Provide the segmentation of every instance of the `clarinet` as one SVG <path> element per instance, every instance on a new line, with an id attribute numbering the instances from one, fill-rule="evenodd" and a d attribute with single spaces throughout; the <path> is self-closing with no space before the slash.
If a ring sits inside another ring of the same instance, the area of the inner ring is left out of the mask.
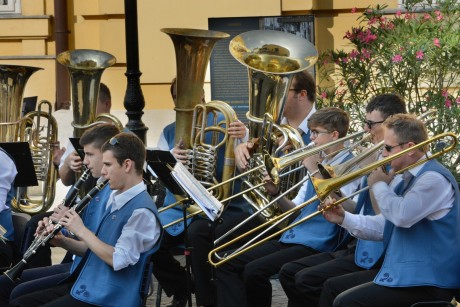
<path id="1" fill-rule="evenodd" d="M 82 174 L 75 184 L 71 187 L 65 198 L 61 201 L 60 205 L 62 205 L 65 207 L 71 207 L 73 203 L 74 203 L 82 185 L 89 179 L 90 173 L 91 172 L 89 169 L 85 168 L 84 172 Z M 24 254 L 26 254 L 29 250 L 30 249 L 34 249 L 36 244 L 42 240 L 42 235 L 37 235 L 31 244 L 28 249 Z M 50 218 L 48 226 L 54 223 Z"/>
<path id="2" fill-rule="evenodd" d="M 59 233 L 63 226 L 59 223 L 56 223 L 52 231 L 48 235 L 44 237 L 32 247 L 27 250 L 23 257 L 23 259 L 10 269 L 3 273 L 13 282 L 19 278 L 26 266 L 29 260 L 36 252 L 39 248 L 47 243 L 58 233 Z M 102 190 L 108 182 L 108 180 L 104 180 L 91 189 L 77 204 L 73 207 L 79 215 L 98 192 Z"/>
<path id="3" fill-rule="evenodd" d="M 74 202 L 83 184 L 89 179 L 90 173 L 91 171 L 87 168 L 86 167 L 84 171 L 76 183 L 72 186 L 70 190 L 61 204 L 66 207 L 70 207 Z"/>

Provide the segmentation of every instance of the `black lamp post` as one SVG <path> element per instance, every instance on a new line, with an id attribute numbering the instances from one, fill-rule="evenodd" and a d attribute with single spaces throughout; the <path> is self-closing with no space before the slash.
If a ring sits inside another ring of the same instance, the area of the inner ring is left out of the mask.
<path id="1" fill-rule="evenodd" d="M 137 13 L 137 0 L 124 0 L 125 12 L 125 22 L 126 52 L 127 70 L 125 74 L 127 78 L 127 87 L 124 99 L 124 106 L 127 111 L 126 114 L 128 118 L 127 128 L 134 133 L 146 144 L 146 134 L 148 129 L 142 121 L 141 117 L 145 113 L 142 111 L 145 106 L 145 102 L 140 84 L 140 79 L 141 73 L 139 69 L 139 53 L 138 36 Z"/>

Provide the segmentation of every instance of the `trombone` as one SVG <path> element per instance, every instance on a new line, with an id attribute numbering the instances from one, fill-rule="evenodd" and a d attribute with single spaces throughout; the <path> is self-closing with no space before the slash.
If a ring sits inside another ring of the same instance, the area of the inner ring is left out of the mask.
<path id="1" fill-rule="evenodd" d="M 400 157 L 413 150 L 425 147 L 435 141 L 446 138 L 451 138 L 451 145 L 445 147 L 439 151 L 400 170 L 394 174 L 400 174 L 412 168 L 420 165 L 428 161 L 455 149 L 458 143 L 457 135 L 450 132 L 446 132 L 437 135 L 433 137 L 397 153 L 375 162 L 360 169 L 339 177 L 327 179 L 312 178 L 312 183 L 317 193 L 317 196 L 286 212 L 270 221 L 265 223 L 222 245 L 212 250 L 208 255 L 208 260 L 211 265 L 217 267 L 234 258 L 281 234 L 290 229 L 322 213 L 352 197 L 366 190 L 366 188 L 357 191 L 346 198 L 332 204 L 295 222 L 261 240 L 251 244 L 254 239 L 227 255 L 220 257 L 217 253 L 229 246 L 267 225 L 286 217 L 286 215 L 298 210 L 318 199 L 324 201 L 329 194 L 344 185 L 358 178 L 368 174 L 372 171 L 389 163 L 393 160 Z M 219 261 L 214 261 L 214 255 Z"/>
<path id="2" fill-rule="evenodd" d="M 292 172 L 282 172 L 288 167 L 310 156 L 320 153 L 330 147 L 335 146 L 346 141 L 357 138 L 363 135 L 366 131 L 361 131 L 320 146 L 314 146 L 310 144 L 307 146 L 299 149 L 280 158 L 272 158 L 268 152 L 264 152 L 264 163 L 259 165 L 256 167 L 213 186 L 207 190 L 212 192 L 212 190 L 228 183 L 229 182 L 248 175 L 265 167 L 276 185 L 282 177 L 290 174 Z M 247 189 L 220 201 L 225 202 L 256 189 L 264 185 L 262 181 L 261 183 L 251 186 Z M 159 208 L 159 213 L 184 203 L 186 199 L 183 199 L 160 209 Z M 253 216 L 256 216 L 277 202 L 274 200 L 267 202 L 267 204 L 260 208 Z M 202 213 L 201 208 L 192 213 L 188 214 L 185 218 L 187 219 L 193 217 Z M 184 219 L 178 219 L 167 224 L 162 227 L 167 228 L 182 221 Z M 291 190 L 300 186 L 299 184 L 296 184 L 281 195 L 287 195 Z M 252 216 L 241 223 L 242 224 L 252 219 Z M 232 232 L 237 229 L 233 228 Z M 263 195 L 259 195 L 260 197 L 264 197 Z M 306 179 L 300 182 L 303 183 Z"/>

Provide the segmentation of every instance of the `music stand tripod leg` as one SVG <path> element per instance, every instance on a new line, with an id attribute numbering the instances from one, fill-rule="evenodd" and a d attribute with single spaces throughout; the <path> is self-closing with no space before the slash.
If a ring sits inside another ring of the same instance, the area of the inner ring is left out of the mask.
<path id="1" fill-rule="evenodd" d="M 191 274 L 190 253 L 192 249 L 193 248 L 188 245 L 188 233 L 187 228 L 188 230 L 187 219 L 187 209 L 193 202 L 194 201 L 189 198 L 188 197 L 189 200 L 184 202 L 182 206 L 183 210 L 184 235 L 184 254 L 185 258 L 186 276 L 186 288 L 188 307 L 192 307 L 192 301 L 191 280 Z"/>

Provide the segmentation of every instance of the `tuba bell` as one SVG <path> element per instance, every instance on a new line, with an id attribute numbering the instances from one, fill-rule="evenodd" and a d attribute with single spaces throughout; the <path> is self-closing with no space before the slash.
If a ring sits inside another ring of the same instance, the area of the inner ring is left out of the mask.
<path id="1" fill-rule="evenodd" d="M 110 120 L 121 130 L 123 130 L 123 126 L 119 119 L 112 115 L 107 113 L 96 115 L 96 113 L 101 77 L 105 69 L 116 63 L 116 58 L 109 53 L 97 50 L 85 49 L 78 49 L 76 50 L 71 50 L 60 53 L 56 58 L 57 62 L 66 67 L 69 73 L 71 82 L 71 98 L 73 114 L 73 120 L 72 125 L 74 129 L 74 137 L 80 137 L 86 129 L 90 128 L 100 123 L 105 118 Z"/>
<path id="2" fill-rule="evenodd" d="M 175 110 L 176 114 L 175 143 L 182 142 L 183 148 L 187 150 L 188 161 L 187 166 L 193 176 L 206 187 L 216 186 L 219 180 L 226 181 L 234 175 L 234 165 L 233 138 L 229 137 L 226 127 L 237 118 L 236 113 L 227 103 L 220 101 L 213 101 L 206 103 L 202 102 L 204 81 L 207 67 L 213 47 L 218 40 L 229 37 L 229 35 L 222 32 L 197 29 L 165 28 L 160 30 L 171 37 L 174 45 L 176 58 L 176 95 Z M 213 193 L 220 200 L 228 198 L 232 191 L 232 183 L 227 183 L 219 186 Z M 195 215 L 202 213 L 200 208 L 195 204 L 187 208 L 188 213 Z M 223 165 L 221 178 L 217 180 L 217 169 L 218 165 Z M 224 156 L 219 156 L 220 150 L 225 146 Z"/>
<path id="3" fill-rule="evenodd" d="M 53 147 L 57 140 L 57 123 L 51 113 L 52 107 L 48 101 L 41 101 L 38 106 L 37 111 L 30 112 L 21 118 L 23 92 L 26 84 L 31 75 L 42 68 L 35 67 L 8 65 L 0 65 L 0 142 L 27 142 L 31 151 L 33 163 L 38 182 L 38 187 L 17 187 L 16 196 L 12 201 L 12 207 L 15 211 L 33 214 L 47 211 L 53 203 L 55 195 L 55 184 L 57 176 L 57 171 L 52 163 L 53 157 Z M 47 110 L 42 109 L 46 106 Z"/>
<path id="4" fill-rule="evenodd" d="M 288 143 L 293 144 L 293 150 L 304 146 L 299 133 L 290 127 L 283 127 L 280 122 L 290 85 L 295 73 L 303 71 L 313 65 L 317 59 L 317 52 L 314 46 L 306 40 L 295 35 L 278 31 L 256 30 L 243 33 L 235 37 L 230 43 L 230 52 L 234 58 L 248 68 L 249 92 L 249 110 L 246 116 L 249 121 L 249 141 L 256 145 L 249 162 L 249 168 L 252 169 L 264 164 L 264 154 L 280 155 L 284 146 Z M 264 207 L 270 200 L 263 187 L 253 190 L 249 193 L 244 195 L 245 199 L 257 210 Z M 251 173 L 241 186 L 250 188 L 257 186 L 264 180 L 264 169 L 260 171 Z M 274 205 L 260 213 L 268 219 L 277 214 L 278 210 Z M 281 135 L 284 140 L 283 144 L 278 145 L 278 139 Z M 286 188 L 290 183 L 280 184 L 281 189 Z M 291 176 L 289 180 L 293 182 L 298 181 Z"/>

